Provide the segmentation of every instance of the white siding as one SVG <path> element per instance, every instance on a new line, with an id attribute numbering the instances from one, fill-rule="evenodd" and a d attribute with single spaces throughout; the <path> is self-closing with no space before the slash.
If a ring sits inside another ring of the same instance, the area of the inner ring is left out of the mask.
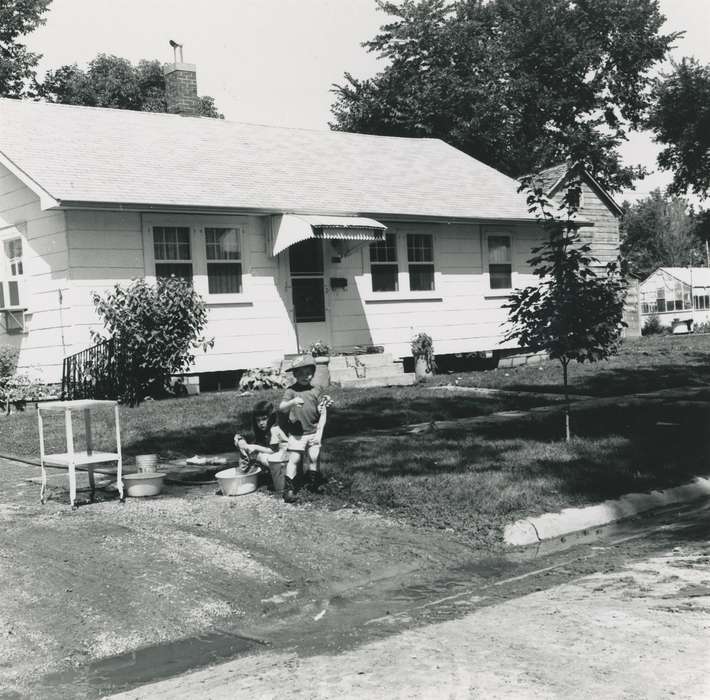
<path id="1" fill-rule="evenodd" d="M 219 226 L 228 223 L 246 229 L 243 300 L 227 303 L 208 303 L 208 323 L 204 332 L 206 337 L 215 339 L 215 347 L 205 353 L 200 350 L 196 352 L 195 372 L 207 372 L 268 365 L 280 361 L 284 353 L 295 351 L 295 338 L 286 308 L 276 283 L 277 261 L 266 256 L 264 223 L 266 219 L 254 217 L 219 217 Z M 74 211 L 67 213 L 73 286 L 72 293 L 72 352 L 91 345 L 90 330 L 102 328 L 91 301 L 93 292 L 104 293 L 117 283 L 125 284 L 136 278 L 150 275 L 150 241 L 144 242 L 144 232 L 164 218 L 151 214 Z M 170 221 L 185 225 L 213 225 L 216 220 L 208 216 L 170 216 Z"/>
<path id="2" fill-rule="evenodd" d="M 98 330 L 103 326 L 94 311 L 92 296 L 94 292 L 103 293 L 118 283 L 125 284 L 144 275 L 141 217 L 138 213 L 79 211 L 68 211 L 66 215 L 67 223 L 68 252 L 71 280 L 70 298 L 71 318 L 66 334 L 70 354 L 84 349 L 92 345 L 90 329 Z"/>
<path id="3" fill-rule="evenodd" d="M 389 223 L 389 230 L 403 237 L 408 233 L 432 233 L 434 241 L 436 289 L 430 293 L 408 293 L 380 296 L 372 294 L 367 246 L 338 261 L 330 242 L 326 242 L 326 291 L 331 333 L 324 340 L 336 348 L 357 345 L 381 345 L 396 356 L 409 355 L 409 340 L 416 331 L 426 331 L 433 337 L 437 354 L 500 348 L 507 312 L 502 307 L 508 297 L 504 291 L 489 289 L 485 232 L 508 233 L 512 236 L 513 287 L 534 282 L 525 263 L 542 237 L 536 226 L 499 226 Z M 37 198 L 7 173 L 0 180 L 0 202 L 5 213 L 16 212 L 11 223 L 27 221 L 27 269 L 32 281 L 30 332 L 21 336 L 8 336 L 11 342 L 22 344 L 22 365 L 41 365 L 48 380 L 57 381 L 61 377 L 61 357 L 91 345 L 90 330 L 102 327 L 91 302 L 93 292 L 104 293 L 114 285 L 153 274 L 151 241 L 146 232 L 161 218 L 153 214 L 84 211 L 40 212 Z M 215 339 L 215 347 L 206 353 L 196 352 L 195 373 L 271 365 L 297 349 L 291 306 L 287 252 L 274 259 L 266 251 L 268 217 L 219 217 L 219 222 L 242 227 L 244 234 L 243 295 L 226 303 L 208 303 L 208 323 L 204 334 Z M 174 216 L 168 218 L 193 226 L 214 224 L 216 220 L 206 216 Z M 331 291 L 329 281 L 333 276 L 347 279 L 346 289 Z M 407 261 L 400 256 L 400 271 L 406 275 Z M 63 297 L 60 311 L 59 289 Z"/>
<path id="4" fill-rule="evenodd" d="M 533 227 L 430 224 L 388 224 L 388 232 L 403 236 L 409 233 L 432 233 L 434 241 L 435 290 L 426 294 L 401 292 L 382 295 L 372 294 L 368 248 L 349 256 L 331 269 L 332 276 L 347 277 L 348 285 L 346 290 L 331 292 L 332 326 L 332 342 L 335 347 L 373 344 L 382 346 L 397 357 L 410 355 L 409 341 L 416 332 L 425 331 L 433 337 L 436 352 L 441 354 L 501 348 L 507 311 L 501 307 L 509 300 L 506 291 L 489 289 L 487 259 L 483 236 L 486 231 L 512 234 L 512 266 L 514 287 L 535 283 L 527 265 L 533 246 L 541 242 L 540 232 Z M 400 272 L 407 269 L 407 261 L 399 257 Z"/>
<path id="5" fill-rule="evenodd" d="M 48 382 L 55 382 L 61 380 L 61 368 L 66 341 L 64 337 L 62 319 L 66 319 L 67 309 L 66 298 L 68 289 L 67 272 L 68 265 L 65 217 L 62 211 L 41 211 L 39 197 L 4 167 L 0 165 L 0 234 L 7 234 L 7 227 L 17 226 L 22 234 L 23 246 L 23 297 L 20 304 L 27 307 L 25 332 L 6 333 L 4 317 L 0 319 L 0 344 L 11 345 L 20 349 L 19 369 Z"/>

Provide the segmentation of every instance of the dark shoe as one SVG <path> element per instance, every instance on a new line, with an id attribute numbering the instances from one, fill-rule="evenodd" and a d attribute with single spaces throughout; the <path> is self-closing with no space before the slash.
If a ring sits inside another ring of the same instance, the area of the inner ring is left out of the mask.
<path id="1" fill-rule="evenodd" d="M 321 485 L 322 479 L 320 473 L 316 470 L 308 470 L 305 474 L 305 484 L 307 489 L 312 493 L 321 493 Z"/>
<path id="2" fill-rule="evenodd" d="M 284 502 L 289 503 L 293 503 L 297 500 L 293 482 L 289 477 L 285 477 L 284 481 L 283 498 Z"/>

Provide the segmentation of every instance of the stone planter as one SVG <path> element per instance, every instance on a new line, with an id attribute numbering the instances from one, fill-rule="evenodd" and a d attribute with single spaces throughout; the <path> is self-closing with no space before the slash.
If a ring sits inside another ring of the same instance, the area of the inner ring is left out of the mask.
<path id="1" fill-rule="evenodd" d="M 316 368 L 313 383 L 327 388 L 330 384 L 330 372 L 329 370 L 330 356 L 316 356 L 314 360 L 316 364 Z"/>
<path id="2" fill-rule="evenodd" d="M 429 366 L 426 358 L 422 356 L 418 356 L 414 358 L 414 365 L 415 375 L 418 381 L 426 381 L 432 376 L 432 372 Z"/>

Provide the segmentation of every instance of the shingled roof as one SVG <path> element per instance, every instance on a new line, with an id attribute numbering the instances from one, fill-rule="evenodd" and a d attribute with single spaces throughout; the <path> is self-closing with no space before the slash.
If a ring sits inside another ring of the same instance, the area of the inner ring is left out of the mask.
<path id="1" fill-rule="evenodd" d="M 423 217 L 451 219 L 504 220 L 531 220 L 524 197 L 516 192 L 519 183 L 437 139 L 401 138 L 264 126 L 212 119 L 0 99 L 0 160 L 34 189 L 53 199 L 60 206 L 116 206 L 128 208 L 207 209 L 239 211 Z"/>
<path id="2" fill-rule="evenodd" d="M 544 169 L 536 173 L 532 176 L 534 183 L 541 186 L 548 196 L 552 196 L 559 191 L 562 185 L 568 177 L 573 171 L 580 172 L 580 164 L 560 163 Z M 624 212 L 608 191 L 597 182 L 586 169 L 581 169 L 581 175 L 588 185 L 593 188 L 613 213 L 619 216 Z"/>

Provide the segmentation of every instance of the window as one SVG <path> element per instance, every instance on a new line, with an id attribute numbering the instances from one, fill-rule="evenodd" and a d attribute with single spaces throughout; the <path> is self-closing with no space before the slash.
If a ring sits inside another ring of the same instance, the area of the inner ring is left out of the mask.
<path id="1" fill-rule="evenodd" d="M 398 278 L 397 245 L 396 234 L 388 233 L 383 240 L 370 245 L 370 260 L 371 266 L 372 288 L 372 292 L 384 292 L 399 291 Z"/>
<path id="2" fill-rule="evenodd" d="M 242 293 L 242 264 L 240 238 L 240 231 L 235 228 L 205 228 L 208 287 L 209 294 L 217 294 Z"/>
<path id="3" fill-rule="evenodd" d="M 409 279 L 410 291 L 429 291 L 434 290 L 433 238 L 431 234 L 407 234 L 407 254 L 409 266 Z"/>
<path id="4" fill-rule="evenodd" d="M 488 265 L 490 289 L 512 289 L 512 243 L 511 236 L 507 235 L 489 235 L 487 240 L 488 244 Z"/>
<path id="5" fill-rule="evenodd" d="M 192 284 L 193 270 L 190 239 L 190 227 L 162 226 L 153 226 L 153 234 L 155 265 L 155 273 L 157 278 L 167 278 L 171 276 L 181 277 Z"/>
<path id="6" fill-rule="evenodd" d="M 20 300 L 21 296 L 20 291 L 21 282 L 24 274 L 22 238 L 15 238 L 4 241 L 4 255 L 6 263 L 6 286 L 0 282 L 0 307 L 4 307 L 6 303 L 10 307 L 16 307 L 20 306 Z M 6 287 L 6 295 L 3 287 Z"/>

